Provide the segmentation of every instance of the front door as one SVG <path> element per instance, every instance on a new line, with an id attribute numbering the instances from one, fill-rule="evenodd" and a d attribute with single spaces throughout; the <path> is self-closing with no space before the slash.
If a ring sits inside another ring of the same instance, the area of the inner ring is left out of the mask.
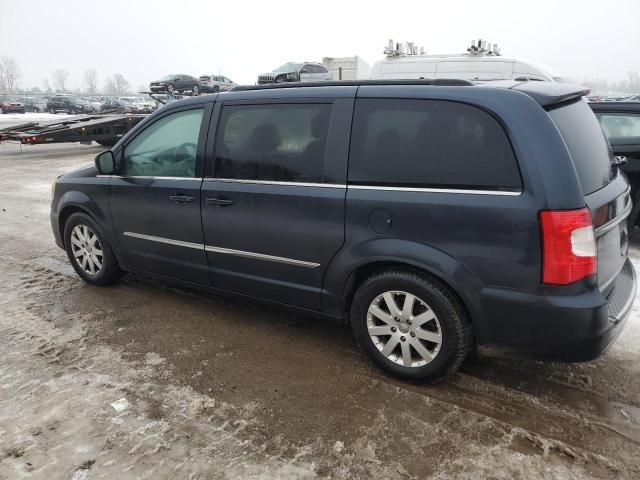
<path id="1" fill-rule="evenodd" d="M 130 267 L 198 284 L 208 285 L 209 281 L 200 216 L 200 192 L 202 181 L 202 162 L 206 129 L 203 120 L 209 118 L 204 107 L 183 109 L 169 111 L 149 125 L 126 144 L 120 156 L 119 175 L 112 177 L 109 188 L 109 204 L 125 264 Z"/>
<path id="2" fill-rule="evenodd" d="M 282 101 L 249 105 L 230 102 L 223 103 L 216 135 L 213 175 L 204 181 L 202 193 L 203 230 L 213 285 L 217 288 L 316 310 L 320 309 L 323 276 L 327 266 L 344 242 L 345 183 L 349 128 L 353 99 L 328 100 L 312 99 L 305 103 Z"/>

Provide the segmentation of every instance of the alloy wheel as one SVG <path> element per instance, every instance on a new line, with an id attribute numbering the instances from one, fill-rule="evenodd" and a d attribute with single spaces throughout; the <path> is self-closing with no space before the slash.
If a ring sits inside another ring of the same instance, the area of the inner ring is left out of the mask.
<path id="1" fill-rule="evenodd" d="M 378 350 L 389 360 L 401 366 L 412 368 L 421 367 L 428 364 L 436 358 L 442 346 L 442 328 L 435 313 L 426 302 L 412 294 L 402 291 L 387 291 L 377 296 L 371 303 L 367 312 L 367 328 L 369 336 Z"/>
<path id="2" fill-rule="evenodd" d="M 87 274 L 93 276 L 100 274 L 103 268 L 103 254 L 102 247 L 98 238 L 94 231 L 89 227 L 82 224 L 77 224 L 73 229 L 70 236 L 71 246 L 74 258 L 78 266 Z"/>

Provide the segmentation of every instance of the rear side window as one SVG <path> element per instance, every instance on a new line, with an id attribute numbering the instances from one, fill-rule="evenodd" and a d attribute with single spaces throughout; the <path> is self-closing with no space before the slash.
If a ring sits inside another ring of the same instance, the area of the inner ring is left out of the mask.
<path id="1" fill-rule="evenodd" d="M 609 141 L 612 146 L 640 145 L 640 114 L 626 113 L 596 113 L 597 116 Z"/>
<path id="2" fill-rule="evenodd" d="M 322 181 L 324 170 L 324 161 L 326 142 L 332 106 L 328 104 L 272 104 L 248 106 L 224 106 L 217 132 L 215 175 L 219 178 L 254 180 L 309 182 L 317 183 Z"/>
<path id="3" fill-rule="evenodd" d="M 611 161 L 612 155 L 609 144 L 599 123 L 586 101 L 582 100 L 550 111 L 549 114 L 562 135 L 572 157 L 584 194 L 589 194 L 608 184 L 612 175 Z"/>
<path id="4" fill-rule="evenodd" d="M 522 185 L 517 163 L 510 143 L 503 129 L 493 116 L 478 108 L 456 102 L 424 100 L 371 99 L 361 99 L 356 102 L 349 163 L 349 182 L 353 184 L 392 186 L 504 190 L 519 190 Z"/>

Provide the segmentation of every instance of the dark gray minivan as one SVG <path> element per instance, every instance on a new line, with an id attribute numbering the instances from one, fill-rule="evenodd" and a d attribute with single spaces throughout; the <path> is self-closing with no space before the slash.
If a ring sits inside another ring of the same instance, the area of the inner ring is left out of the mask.
<path id="1" fill-rule="evenodd" d="M 636 289 L 635 272 L 628 258 L 627 217 L 631 208 L 628 182 L 612 162 L 611 150 L 596 119 L 583 98 L 587 91 L 572 85 L 542 82 L 492 82 L 477 84 L 457 80 L 346 82 L 235 88 L 232 92 L 170 103 L 137 125 L 112 150 L 98 155 L 94 165 L 57 178 L 50 217 L 57 244 L 66 250 L 73 267 L 85 281 L 102 286 L 116 281 L 123 271 L 138 272 L 220 292 L 260 299 L 351 322 L 357 341 L 374 362 L 391 373 L 412 380 L 439 379 L 458 368 L 470 349 L 480 346 L 552 359 L 583 361 L 597 357 L 614 341 L 631 309 Z"/>

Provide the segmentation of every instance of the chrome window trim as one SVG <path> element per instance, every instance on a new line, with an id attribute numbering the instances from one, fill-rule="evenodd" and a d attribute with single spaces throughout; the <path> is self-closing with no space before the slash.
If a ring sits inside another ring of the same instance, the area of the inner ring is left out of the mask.
<path id="1" fill-rule="evenodd" d="M 416 192 L 437 193 L 441 193 L 479 195 L 512 196 L 518 196 L 522 195 L 522 191 L 477 190 L 469 189 L 456 189 L 434 188 L 408 187 L 381 186 L 371 185 L 348 185 L 347 189 L 362 190 L 395 191 L 402 192 Z"/>
<path id="2" fill-rule="evenodd" d="M 461 194 L 493 195 L 502 196 L 518 196 L 522 195 L 523 191 L 511 191 L 489 190 L 431 188 L 382 186 L 372 185 L 349 185 L 343 184 L 321 183 L 296 182 L 282 181 L 260 180 L 220 178 L 208 177 L 203 180 L 206 182 L 213 182 L 218 181 L 226 183 L 254 184 L 261 185 L 274 185 L 293 186 L 346 189 L 410 192 L 444 193 Z"/>
<path id="3" fill-rule="evenodd" d="M 115 175 L 96 175 L 96 177 L 110 177 L 124 179 L 141 179 L 164 180 L 193 180 L 202 181 L 202 177 L 183 177 L 161 176 L 137 176 Z"/>
<path id="4" fill-rule="evenodd" d="M 261 185 L 272 185 L 295 186 L 309 187 L 330 188 L 337 188 L 344 189 L 348 186 L 344 184 L 322 183 L 300 182 L 279 181 L 263 180 L 237 179 L 208 177 L 203 180 L 209 182 L 213 182 L 218 181 L 226 183 L 254 184 Z"/>
<path id="5" fill-rule="evenodd" d="M 257 259 L 287 264 L 309 268 L 316 268 L 321 265 L 318 263 L 305 261 L 282 257 L 275 256 L 244 251 L 212 246 L 205 246 L 205 250 L 209 252 L 225 254 Z"/>
<path id="6" fill-rule="evenodd" d="M 171 239 L 126 231 L 121 235 L 125 236 L 150 241 L 172 245 L 200 250 L 204 250 L 208 252 L 224 254 L 256 259 L 309 268 L 316 268 L 321 265 L 318 263 L 258 253 L 211 246 L 195 243 Z"/>

